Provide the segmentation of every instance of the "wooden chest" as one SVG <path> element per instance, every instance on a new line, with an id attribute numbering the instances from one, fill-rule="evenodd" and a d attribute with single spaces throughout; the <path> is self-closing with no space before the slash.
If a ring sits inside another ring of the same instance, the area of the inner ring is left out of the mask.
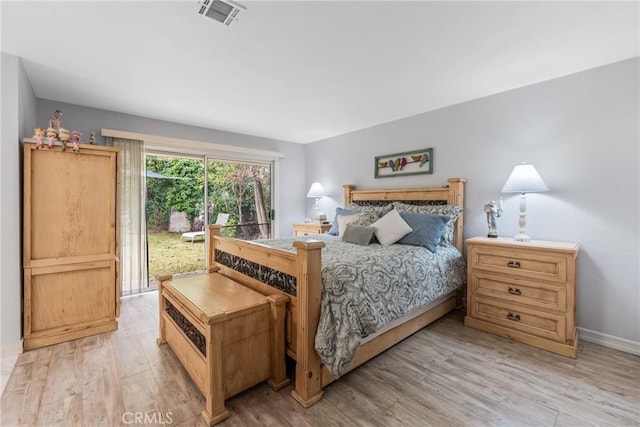
<path id="1" fill-rule="evenodd" d="M 464 324 L 567 356 L 575 359 L 578 340 L 576 324 L 576 262 L 578 251 L 578 244 L 543 241 L 519 242 L 506 238 L 477 238 L 467 239 L 468 268 L 467 313 Z"/>
<path id="2" fill-rule="evenodd" d="M 286 297 L 280 295 L 264 296 L 218 273 L 211 273 L 174 279 L 170 276 L 159 277 L 160 334 L 157 344 L 168 343 L 205 397 L 206 406 L 202 413 L 204 419 L 210 426 L 228 417 L 228 412 L 224 406 L 224 400 L 266 379 L 275 390 L 289 384 L 285 371 L 285 359 L 284 326 Z"/>

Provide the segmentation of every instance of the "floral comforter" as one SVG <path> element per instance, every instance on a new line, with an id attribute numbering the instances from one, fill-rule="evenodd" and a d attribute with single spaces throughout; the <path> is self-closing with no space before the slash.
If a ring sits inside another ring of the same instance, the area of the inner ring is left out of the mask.
<path id="1" fill-rule="evenodd" d="M 388 323 L 409 313 L 464 285 L 466 281 L 466 271 L 464 259 L 454 246 L 440 246 L 434 254 L 424 247 L 397 244 L 389 246 L 374 244 L 364 246 L 343 242 L 335 236 L 317 235 L 308 237 L 324 241 L 326 246 L 322 251 L 322 277 L 323 285 L 319 326 L 315 338 L 315 347 L 322 361 L 336 378 L 342 375 L 350 363 L 363 338 L 375 332 Z M 264 240 L 260 242 L 284 250 L 293 251 L 292 243 L 296 238 Z"/>

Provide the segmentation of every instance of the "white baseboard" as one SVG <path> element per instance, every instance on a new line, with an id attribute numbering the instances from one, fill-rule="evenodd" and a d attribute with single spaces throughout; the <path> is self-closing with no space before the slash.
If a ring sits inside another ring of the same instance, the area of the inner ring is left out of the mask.
<path id="1" fill-rule="evenodd" d="M 580 333 L 580 339 L 585 341 L 632 354 L 640 356 L 640 342 L 627 339 L 579 327 L 578 329 Z"/>
<path id="2" fill-rule="evenodd" d="M 17 356 L 23 352 L 23 344 L 22 340 L 20 340 L 15 342 L 6 344 L 2 344 L 0 358 L 12 357 Z"/>

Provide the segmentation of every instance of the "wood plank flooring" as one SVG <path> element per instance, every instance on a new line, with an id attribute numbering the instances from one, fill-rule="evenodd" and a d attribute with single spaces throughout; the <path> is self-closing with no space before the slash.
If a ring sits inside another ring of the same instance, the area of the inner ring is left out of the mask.
<path id="1" fill-rule="evenodd" d="M 290 397 L 291 386 L 275 393 L 264 383 L 228 400 L 226 404 L 231 416 L 219 426 L 542 426 L 640 426 L 640 357 L 584 342 L 580 344 L 578 358 L 574 360 L 465 327 L 462 313 L 455 312 L 434 323 L 326 388 L 324 400 L 305 410 Z M 142 425 L 205 426 L 200 416 L 204 403 L 203 398 L 170 349 L 155 343 L 158 328 L 157 291 L 123 299 L 118 331 L 103 334 L 27 352 L 19 356 L 2 396 L 0 422 L 1 426 L 105 426 Z"/>

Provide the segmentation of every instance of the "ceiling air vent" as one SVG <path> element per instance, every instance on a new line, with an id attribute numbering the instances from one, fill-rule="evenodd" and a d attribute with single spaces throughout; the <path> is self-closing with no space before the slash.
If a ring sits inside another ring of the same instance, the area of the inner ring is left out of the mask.
<path id="1" fill-rule="evenodd" d="M 229 0 L 203 0 L 199 6 L 198 14 L 215 20 L 228 26 L 232 22 L 237 19 L 239 12 L 246 9 L 245 7 Z"/>

